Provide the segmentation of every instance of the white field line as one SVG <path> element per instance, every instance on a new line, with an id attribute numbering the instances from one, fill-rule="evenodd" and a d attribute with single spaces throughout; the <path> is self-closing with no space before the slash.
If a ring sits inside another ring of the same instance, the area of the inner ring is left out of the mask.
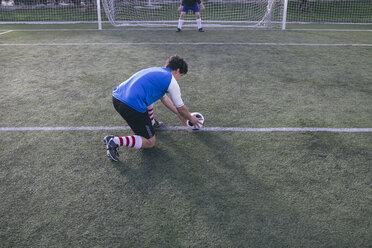
<path id="1" fill-rule="evenodd" d="M 316 128 L 306 127 L 300 128 L 292 127 L 270 128 L 248 128 L 226 127 L 204 127 L 198 131 L 221 132 L 325 132 L 348 133 L 372 133 L 372 128 Z M 81 126 L 77 127 L 71 126 L 61 126 L 59 127 L 0 127 L 0 132 L 28 131 L 98 131 L 121 130 L 130 130 L 130 126 Z M 179 126 L 167 126 L 157 130 L 168 131 L 190 131 L 189 127 Z"/>
<path id="2" fill-rule="evenodd" d="M 261 43 L 239 42 L 129 42 L 127 43 L 29 43 L 11 44 L 7 43 L 3 44 L 0 44 L 0 46 L 6 47 L 13 46 L 137 46 L 160 45 L 223 45 L 221 46 L 228 45 L 234 45 L 257 46 L 319 46 L 342 47 L 350 47 L 348 46 L 357 47 L 372 47 L 372 44 L 332 44 L 300 43 Z"/>
<path id="3" fill-rule="evenodd" d="M 12 30 L 6 30 L 8 31 L 0 32 L 0 35 L 3 35 L 14 31 Z"/>
<path id="4" fill-rule="evenodd" d="M 71 31 L 95 31 L 99 32 L 110 31 L 108 32 L 115 31 L 115 32 L 120 31 L 124 32 L 131 31 L 163 31 L 174 30 L 174 28 L 166 28 L 152 27 L 151 29 L 147 28 L 114 28 L 98 30 L 97 28 L 93 29 L 92 28 L 82 29 L 70 29 L 66 28 L 56 29 L 24 29 L 10 30 L 16 32 L 38 32 Z M 222 31 L 220 30 L 229 31 L 233 30 L 246 31 L 256 31 L 260 32 L 264 31 L 271 32 L 276 32 L 299 31 L 317 31 L 321 32 L 325 31 L 332 32 L 372 32 L 372 30 L 368 29 L 309 29 L 311 28 L 303 29 L 286 29 L 285 31 L 281 30 L 269 29 L 245 28 L 234 28 L 230 27 L 222 28 L 215 28 L 207 28 L 207 30 Z M 6 31 L 8 30 L 0 30 L 0 32 Z"/>

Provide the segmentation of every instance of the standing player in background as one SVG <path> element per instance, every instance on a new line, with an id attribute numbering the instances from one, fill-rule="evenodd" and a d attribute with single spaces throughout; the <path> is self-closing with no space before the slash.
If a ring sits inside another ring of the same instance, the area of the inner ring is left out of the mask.
<path id="1" fill-rule="evenodd" d="M 181 57 L 174 55 L 167 59 L 165 67 L 153 67 L 139 71 L 115 88 L 112 95 L 114 108 L 126 121 L 134 133 L 134 135 L 119 137 L 110 135 L 104 138 L 107 151 L 107 156 L 114 161 L 118 161 L 118 156 L 117 147 L 122 146 L 137 148 L 150 148 L 154 147 L 156 141 L 155 134 L 155 128 L 159 127 L 159 123 L 154 119 L 153 112 L 153 103 L 160 99 L 165 106 L 177 115 L 183 125 L 186 125 L 186 119 L 198 127 L 201 124 L 198 118 L 192 116 L 183 102 L 181 95 L 180 88 L 177 81 L 188 72 L 188 65 Z M 170 98 L 165 94 L 169 92 Z"/>
<path id="2" fill-rule="evenodd" d="M 199 31 L 202 32 L 204 32 L 203 28 L 202 28 L 200 12 L 199 6 L 200 4 L 201 9 L 205 9 L 205 7 L 201 0 L 182 0 L 182 2 L 178 10 L 181 10 L 180 19 L 179 17 L 178 26 L 176 32 L 181 32 L 183 23 L 184 22 L 184 18 L 186 14 L 189 10 L 192 10 L 194 13 L 196 17 L 197 26 Z"/>

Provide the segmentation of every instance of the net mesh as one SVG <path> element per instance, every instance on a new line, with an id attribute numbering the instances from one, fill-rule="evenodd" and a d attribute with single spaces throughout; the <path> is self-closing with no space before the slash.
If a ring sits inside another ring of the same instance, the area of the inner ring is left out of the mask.
<path id="1" fill-rule="evenodd" d="M 324 23 L 372 23 L 372 0 L 292 0 L 288 2 L 288 13 L 287 22 Z"/>
<path id="2" fill-rule="evenodd" d="M 66 1 L 60 0 L 1 0 L 0 11 L 0 23 L 73 23 L 84 23 L 97 22 L 97 5 L 95 0 L 88 0 L 84 1 L 78 0 L 70 0 Z"/>
<path id="3" fill-rule="evenodd" d="M 279 23 L 282 19 L 282 12 L 283 4 L 281 0 L 232 0 L 228 1 L 224 0 L 204 0 L 203 2 L 205 9 L 200 11 L 201 16 L 204 25 L 210 26 L 240 24 L 238 25 L 260 26 L 264 27 L 271 26 L 275 23 Z M 103 4 L 107 17 L 114 26 L 136 25 L 175 25 L 173 23 L 178 21 L 180 14 L 179 8 L 180 4 L 180 0 L 103 0 Z M 195 21 L 195 16 L 191 10 L 185 17 L 185 22 L 191 23 Z"/>

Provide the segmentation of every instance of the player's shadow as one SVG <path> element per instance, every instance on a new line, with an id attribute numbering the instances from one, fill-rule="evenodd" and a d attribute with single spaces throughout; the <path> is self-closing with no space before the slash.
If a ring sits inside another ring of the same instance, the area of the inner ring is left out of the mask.
<path id="1" fill-rule="evenodd" d="M 192 133 L 185 135 L 169 135 L 159 132 L 157 146 L 152 149 L 139 151 L 140 166 L 136 168 L 130 167 L 126 162 L 120 163 L 116 166 L 120 172 L 128 178 L 130 182 L 137 190 L 145 195 L 151 191 L 158 185 L 165 181 L 170 182 L 177 192 L 182 192 L 191 209 L 189 218 L 192 220 L 197 217 L 201 217 L 210 231 L 220 235 L 221 239 L 228 240 L 230 244 L 237 247 L 242 246 L 242 237 L 249 244 L 266 244 L 262 240 L 269 239 L 271 244 L 276 247 L 283 247 L 289 244 L 279 236 L 272 235 L 272 229 L 265 229 L 266 227 L 281 228 L 294 240 L 299 236 L 314 238 L 314 244 L 321 239 L 330 235 L 326 230 L 322 230 L 322 237 L 313 237 L 314 232 L 309 234 L 307 230 L 319 230 L 320 227 L 283 200 L 279 198 L 275 192 L 276 188 L 266 183 L 249 169 L 252 163 L 251 159 L 255 156 L 248 146 L 240 145 L 236 146 L 231 138 L 226 138 L 229 133 L 202 132 Z M 192 214 L 197 213 L 196 217 Z"/>
<path id="2" fill-rule="evenodd" d="M 149 149 L 145 149 L 135 150 L 131 149 L 127 151 L 120 151 L 125 154 L 121 156 L 120 161 L 113 163 L 113 165 L 120 173 L 122 175 L 129 179 L 130 183 L 140 192 L 145 193 L 152 189 L 163 180 L 168 175 L 167 168 L 171 168 L 172 166 L 173 157 L 169 156 L 165 150 L 158 146 L 153 147 L 155 148 Z M 129 161 L 124 157 L 126 152 L 132 153 L 137 153 L 135 157 L 131 156 Z M 133 164 L 133 159 L 137 160 Z"/>

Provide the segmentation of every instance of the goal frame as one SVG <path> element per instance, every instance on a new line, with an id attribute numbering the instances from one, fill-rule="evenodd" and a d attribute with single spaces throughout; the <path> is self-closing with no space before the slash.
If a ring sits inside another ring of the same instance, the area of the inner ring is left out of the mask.
<path id="1" fill-rule="evenodd" d="M 178 20 L 169 20 L 165 21 L 125 21 L 126 24 L 118 25 L 121 26 L 174 26 L 174 23 Z M 286 25 L 285 20 L 286 20 L 287 8 L 288 0 L 272 0 L 270 4 L 270 0 L 267 0 L 268 5 L 267 6 L 267 10 L 271 4 L 270 9 L 266 11 L 273 11 L 272 10 L 272 6 L 274 6 L 275 2 L 281 2 L 283 5 L 283 10 L 281 10 L 281 21 L 277 22 L 283 31 L 286 29 Z M 246 24 L 250 22 L 246 21 L 233 21 L 207 20 L 203 20 L 204 24 L 215 27 L 226 27 L 225 23 Z M 261 21 L 252 21 L 252 23 L 256 23 L 256 25 L 246 25 L 238 26 L 234 25 L 234 27 L 250 27 L 250 28 L 254 27 L 258 28 L 258 25 L 264 23 L 266 18 L 271 19 L 271 12 L 266 12 L 266 14 Z M 97 0 L 97 9 L 100 9 L 99 14 L 103 9 L 108 8 L 105 6 L 101 7 L 101 0 Z M 101 30 L 102 28 L 102 20 L 98 20 L 98 29 Z M 156 5 L 152 5 L 151 0 L 147 0 L 147 6 L 151 7 Z M 106 14 L 107 18 L 110 20 L 111 17 L 103 10 L 103 13 Z M 188 20 L 184 20 L 185 23 L 191 22 L 193 21 Z M 219 24 L 213 24 L 217 22 Z"/>

